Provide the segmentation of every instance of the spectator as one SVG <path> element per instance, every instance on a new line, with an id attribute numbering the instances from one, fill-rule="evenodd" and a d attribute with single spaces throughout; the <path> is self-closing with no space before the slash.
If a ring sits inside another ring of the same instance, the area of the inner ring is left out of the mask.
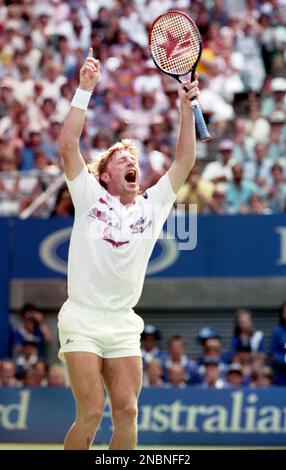
<path id="1" fill-rule="evenodd" d="M 269 184 L 271 172 L 271 163 L 268 158 L 268 145 L 263 142 L 257 142 L 254 147 L 254 158 L 250 161 L 245 164 L 245 177 L 250 180 L 255 182 L 261 189 L 265 189 Z"/>
<path id="2" fill-rule="evenodd" d="M 161 361 L 163 357 L 162 353 L 158 346 L 158 342 L 161 340 L 161 335 L 159 331 L 155 326 L 146 324 L 144 330 L 141 335 L 141 348 L 143 364 L 144 369 L 152 360 L 157 359 Z"/>
<path id="3" fill-rule="evenodd" d="M 215 188 L 212 197 L 208 202 L 208 206 L 204 208 L 203 213 L 206 214 L 216 214 L 221 215 L 226 213 L 225 206 L 225 195 L 226 189 L 224 183 L 220 183 L 215 186 Z"/>
<path id="4" fill-rule="evenodd" d="M 62 366 L 58 364 L 52 364 L 50 368 L 48 374 L 48 387 L 66 387 L 67 385 L 66 377 L 65 372 Z"/>
<path id="5" fill-rule="evenodd" d="M 26 370 L 33 367 L 39 359 L 38 354 L 37 347 L 37 343 L 36 343 L 32 341 L 25 340 L 22 344 L 18 354 L 15 359 L 17 368 L 17 377 L 21 379 L 23 378 Z"/>
<path id="6" fill-rule="evenodd" d="M 46 387 L 48 383 L 48 378 L 49 366 L 46 360 L 42 359 L 40 359 L 35 363 L 33 368 L 34 374 L 34 378 L 36 386 L 42 387 Z"/>
<path id="7" fill-rule="evenodd" d="M 187 383 L 191 385 L 195 384 L 200 382 L 200 377 L 197 370 L 195 362 L 190 360 L 187 356 L 185 350 L 185 343 L 183 337 L 178 335 L 174 335 L 176 336 L 171 336 L 168 340 L 168 354 L 164 355 L 162 360 L 164 371 L 164 377 L 168 377 L 168 372 L 172 367 L 173 365 L 178 364 L 183 368 L 184 372 L 184 376 Z"/>
<path id="8" fill-rule="evenodd" d="M 22 382 L 24 387 L 35 387 L 38 385 L 36 381 L 35 372 L 33 368 L 29 368 L 25 370 L 24 370 Z"/>
<path id="9" fill-rule="evenodd" d="M 0 172 L 6 176 L 0 179 L 0 193 L 1 197 L 0 208 L 0 214 L 3 216 L 15 216 L 19 213 L 20 207 L 19 192 L 20 180 L 19 176 L 15 174 L 18 168 L 18 163 L 17 156 L 11 152 L 8 148 L 4 148 L 1 153 L 0 158 Z"/>
<path id="10" fill-rule="evenodd" d="M 257 370 L 252 373 L 250 383 L 250 387 L 253 388 L 268 388 L 272 386 L 273 382 L 273 372 L 271 368 L 272 367 L 266 366 L 264 364 L 264 366 Z"/>
<path id="11" fill-rule="evenodd" d="M 246 205 L 249 199 L 252 194 L 258 191 L 257 185 L 254 182 L 246 180 L 244 177 L 244 171 L 242 165 L 237 163 L 233 163 L 232 170 L 233 180 L 227 184 L 226 197 L 226 207 L 229 213 L 235 214 L 240 212 L 242 206 Z"/>
<path id="12" fill-rule="evenodd" d="M 270 92 L 271 92 L 270 96 L 262 100 L 261 111 L 261 115 L 264 117 L 269 117 L 272 112 L 277 111 L 282 111 L 286 112 L 286 103 L 285 99 L 286 85 L 286 79 L 283 77 L 276 77 L 272 79 L 270 87 Z"/>
<path id="13" fill-rule="evenodd" d="M 272 180 L 270 188 L 268 190 L 268 201 L 272 212 L 285 212 L 286 208 L 286 193 L 285 178 L 282 166 L 278 162 L 271 167 Z"/>
<path id="14" fill-rule="evenodd" d="M 4 359 L 0 364 L 0 387 L 19 387 L 21 384 L 19 380 L 17 379 L 16 374 L 16 365 L 14 361 L 10 359 Z"/>
<path id="15" fill-rule="evenodd" d="M 40 357 L 44 357 L 45 353 L 45 345 L 51 343 L 53 339 L 52 334 L 45 320 L 45 318 L 42 312 L 40 312 L 36 306 L 31 304 L 25 304 L 22 308 L 20 312 L 19 318 L 19 322 L 14 331 L 14 344 L 15 354 L 22 350 L 21 349 L 25 341 L 33 342 L 37 348 L 37 353 Z"/>
<path id="16" fill-rule="evenodd" d="M 221 342 L 219 338 L 209 338 L 204 342 L 203 347 L 203 356 L 199 358 L 197 362 L 198 370 L 200 377 L 200 382 L 205 373 L 205 362 L 210 358 L 217 360 L 221 378 L 224 377 L 227 367 L 229 360 L 229 355 L 226 351 L 222 351 L 222 347 Z"/>
<path id="17" fill-rule="evenodd" d="M 285 158 L 286 138 L 286 130 L 285 126 L 286 118 L 286 113 L 283 111 L 275 111 L 269 115 L 270 130 L 269 139 L 269 149 L 268 156 L 273 162 L 277 162 L 281 158 Z"/>
<path id="18" fill-rule="evenodd" d="M 202 175 L 202 179 L 206 181 L 210 181 L 214 183 L 225 183 L 231 180 L 232 176 L 231 167 L 230 163 L 231 161 L 234 144 L 230 139 L 224 139 L 219 142 L 218 148 L 219 154 L 217 160 L 208 164 L 205 168 Z"/>
<path id="19" fill-rule="evenodd" d="M 241 213 L 244 214 L 262 214 L 266 215 L 271 213 L 271 211 L 268 206 L 267 204 L 267 200 L 263 199 L 260 194 L 256 193 L 255 193 L 250 196 L 248 201 L 247 201 L 246 205 L 241 205 Z"/>
<path id="20" fill-rule="evenodd" d="M 118 114 L 118 104 L 116 107 L 115 93 L 112 88 L 108 88 L 103 91 L 102 102 L 96 106 L 96 113 L 93 112 L 87 115 L 89 127 L 93 128 L 108 129 L 114 118 L 116 118 Z"/>
<path id="21" fill-rule="evenodd" d="M 265 357 L 265 353 L 264 336 L 263 332 L 259 330 L 255 330 L 253 323 L 251 311 L 242 309 L 236 312 L 235 317 L 234 331 L 231 346 L 232 355 L 238 351 L 238 349 L 242 344 L 246 344 L 250 346 L 250 351 L 254 357 L 259 356 L 264 359 Z"/>
<path id="22" fill-rule="evenodd" d="M 227 385 L 230 387 L 241 387 L 243 384 L 243 375 L 242 366 L 238 363 L 232 363 L 229 367 L 227 371 L 226 378 Z"/>
<path id="23" fill-rule="evenodd" d="M 62 217 L 70 217 L 74 215 L 74 209 L 70 194 L 66 186 L 59 191 L 56 201 L 54 209 L 51 214 L 51 216 Z"/>
<path id="24" fill-rule="evenodd" d="M 206 357 L 204 361 L 204 365 L 205 369 L 204 373 L 203 382 L 201 385 L 202 388 L 213 388 L 218 389 L 225 388 L 226 386 L 226 382 L 219 376 L 221 375 L 219 365 L 219 359 L 214 357 Z"/>
<path id="25" fill-rule="evenodd" d="M 230 359 L 229 354 L 227 351 L 222 350 L 221 337 L 213 328 L 207 326 L 200 329 L 198 334 L 197 339 L 201 345 L 203 351 L 203 355 L 198 361 L 199 364 L 203 364 L 205 356 L 214 356 L 219 358 L 219 361 L 225 364 L 228 364 Z"/>
<path id="26" fill-rule="evenodd" d="M 186 183 L 181 188 L 177 195 L 177 204 L 184 204 L 186 212 L 194 212 L 196 209 L 198 213 L 203 212 L 204 208 L 208 206 L 212 198 L 215 186 L 211 181 L 204 181 L 201 177 L 201 168 L 199 164 L 196 164 L 192 170 L 188 178 Z M 193 204 L 193 207 L 189 206 Z"/>
<path id="27" fill-rule="evenodd" d="M 186 375 L 182 366 L 176 363 L 175 363 L 168 369 L 167 382 L 169 386 L 179 388 L 185 388 L 187 385 L 187 380 Z"/>
<path id="28" fill-rule="evenodd" d="M 208 326 L 201 328 L 198 333 L 197 339 L 203 348 L 204 348 L 207 340 L 212 339 L 220 339 L 220 335 L 212 328 Z"/>
<path id="29" fill-rule="evenodd" d="M 254 358 L 251 349 L 251 345 L 249 339 L 240 339 L 236 347 L 236 351 L 233 357 L 233 362 L 241 364 L 244 379 L 243 384 L 245 385 L 249 385 L 250 378 L 254 368 Z"/>
<path id="30" fill-rule="evenodd" d="M 145 386 L 160 387 L 164 386 L 163 377 L 163 368 L 161 362 L 157 359 L 152 360 L 147 364 L 146 369 L 144 375 L 144 380 L 143 382 Z"/>

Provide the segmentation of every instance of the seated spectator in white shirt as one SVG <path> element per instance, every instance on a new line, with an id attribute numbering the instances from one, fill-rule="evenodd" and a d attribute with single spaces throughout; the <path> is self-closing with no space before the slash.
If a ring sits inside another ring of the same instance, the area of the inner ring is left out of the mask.
<path id="1" fill-rule="evenodd" d="M 286 128 L 285 124 L 286 120 L 286 113 L 283 111 L 275 111 L 270 114 L 268 118 L 270 123 L 269 144 L 269 148 L 268 155 L 272 162 L 276 162 L 281 158 L 285 157 L 286 141 Z"/>
<path id="2" fill-rule="evenodd" d="M 266 99 L 262 100 L 261 109 L 261 115 L 264 117 L 268 117 L 274 111 L 282 111 L 286 112 L 286 102 L 285 98 L 286 88 L 286 79 L 283 77 L 276 77 L 271 80 L 270 90 L 271 94 Z"/>
<path id="3" fill-rule="evenodd" d="M 228 139 L 224 139 L 219 142 L 218 149 L 219 152 L 217 160 L 207 164 L 202 174 L 202 180 L 209 181 L 216 183 L 225 183 L 231 180 L 232 176 L 231 167 L 231 161 L 234 144 L 232 140 Z"/>

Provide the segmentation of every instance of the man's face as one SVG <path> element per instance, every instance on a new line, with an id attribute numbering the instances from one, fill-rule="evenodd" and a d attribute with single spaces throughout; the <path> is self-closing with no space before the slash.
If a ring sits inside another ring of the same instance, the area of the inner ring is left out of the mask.
<path id="1" fill-rule="evenodd" d="M 181 339 L 175 339 L 170 343 L 169 348 L 169 352 L 171 356 L 180 357 L 185 352 L 185 348 L 184 341 Z"/>
<path id="2" fill-rule="evenodd" d="M 232 170 L 233 178 L 236 182 L 240 182 L 242 180 L 243 176 L 243 170 L 241 165 L 237 164 L 232 167 Z"/>
<path id="3" fill-rule="evenodd" d="M 108 191 L 113 195 L 123 197 L 135 197 L 138 193 L 140 185 L 140 171 L 138 161 L 138 159 L 126 150 L 116 150 L 107 166 L 107 170 L 101 175 L 101 179 L 106 183 Z"/>

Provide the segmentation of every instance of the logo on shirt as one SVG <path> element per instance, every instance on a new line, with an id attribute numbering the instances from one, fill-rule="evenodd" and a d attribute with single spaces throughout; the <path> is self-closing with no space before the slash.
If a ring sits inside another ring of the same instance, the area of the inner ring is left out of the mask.
<path id="1" fill-rule="evenodd" d="M 114 218 L 114 214 L 113 216 L 109 215 L 106 211 L 102 210 L 95 206 L 89 212 L 88 216 L 92 217 L 98 220 L 111 227 L 115 227 L 118 231 L 120 228 L 120 223 Z"/>
<path id="2" fill-rule="evenodd" d="M 142 233 L 146 230 L 152 226 L 152 221 L 151 219 L 147 220 L 147 218 L 141 217 L 135 222 L 136 223 L 130 225 L 131 233 L 133 234 Z"/>

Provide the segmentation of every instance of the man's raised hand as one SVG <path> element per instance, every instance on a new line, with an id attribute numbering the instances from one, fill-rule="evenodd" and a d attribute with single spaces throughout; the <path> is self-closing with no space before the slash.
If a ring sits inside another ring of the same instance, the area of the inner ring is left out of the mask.
<path id="1" fill-rule="evenodd" d="M 90 46 L 88 56 L 80 70 L 80 86 L 79 84 L 80 89 L 87 91 L 92 92 L 94 88 L 100 79 L 100 65 L 99 61 L 93 58 L 93 48 Z"/>

